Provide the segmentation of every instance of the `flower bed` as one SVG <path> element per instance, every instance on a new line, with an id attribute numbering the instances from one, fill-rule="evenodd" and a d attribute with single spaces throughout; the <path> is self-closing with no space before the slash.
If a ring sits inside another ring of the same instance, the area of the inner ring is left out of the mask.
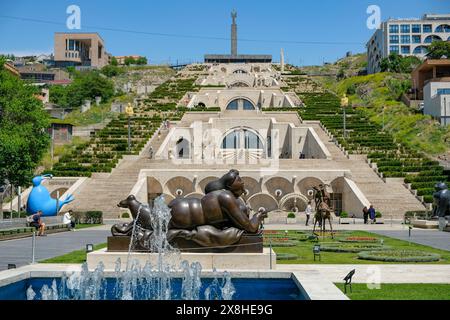
<path id="1" fill-rule="evenodd" d="M 388 262 L 432 262 L 441 260 L 439 254 L 425 252 L 421 251 L 411 250 L 381 250 L 379 251 L 364 251 L 359 253 L 358 256 L 359 259 L 368 260 Z"/>
<path id="2" fill-rule="evenodd" d="M 346 252 L 357 253 L 363 251 L 382 250 L 387 249 L 387 247 L 380 244 L 370 243 L 342 243 L 336 242 L 338 243 L 325 243 L 321 244 L 321 250 L 327 252 Z"/>
<path id="3" fill-rule="evenodd" d="M 375 243 L 380 242 L 379 238 L 373 237 L 362 237 L 353 236 L 349 237 L 336 239 L 340 242 L 359 243 Z"/>

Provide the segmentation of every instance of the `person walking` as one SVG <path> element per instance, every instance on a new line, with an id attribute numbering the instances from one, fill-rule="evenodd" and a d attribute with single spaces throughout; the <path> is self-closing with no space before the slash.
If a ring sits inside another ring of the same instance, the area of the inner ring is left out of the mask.
<path id="1" fill-rule="evenodd" d="M 306 226 L 310 225 L 309 224 L 310 216 L 312 214 L 312 210 L 311 201 L 309 201 L 306 208 L 305 212 L 306 216 Z"/>
<path id="2" fill-rule="evenodd" d="M 376 212 L 373 206 L 374 205 L 370 205 L 370 207 L 368 211 L 369 215 L 369 218 L 373 221 L 370 223 L 374 224 L 376 221 Z"/>
<path id="3" fill-rule="evenodd" d="M 364 224 L 368 224 L 368 222 L 369 212 L 367 207 L 366 205 L 363 209 L 363 212 Z"/>
<path id="4" fill-rule="evenodd" d="M 152 159 L 153 157 L 153 148 L 154 147 L 150 146 L 149 151 L 149 158 Z"/>

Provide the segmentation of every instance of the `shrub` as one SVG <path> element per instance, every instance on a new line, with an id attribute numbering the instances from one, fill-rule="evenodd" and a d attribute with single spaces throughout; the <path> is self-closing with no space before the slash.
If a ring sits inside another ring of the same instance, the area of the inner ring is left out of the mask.
<path id="1" fill-rule="evenodd" d="M 121 218 L 130 218 L 130 216 L 128 212 L 124 212 L 123 214 L 122 212 Z"/>
<path id="2" fill-rule="evenodd" d="M 287 216 L 287 218 L 293 219 L 297 217 L 296 216 L 293 212 L 289 212 Z"/>
<path id="3" fill-rule="evenodd" d="M 348 212 L 344 211 L 343 210 L 340 214 L 340 218 L 348 218 L 349 216 Z"/>
<path id="4" fill-rule="evenodd" d="M 383 250 L 379 251 L 365 251 L 358 253 L 358 259 L 379 261 L 388 262 L 431 262 L 440 260 L 440 255 L 438 254 L 420 251 L 412 250 Z"/>
<path id="5" fill-rule="evenodd" d="M 276 259 L 279 260 L 296 260 L 298 259 L 298 255 L 289 253 L 277 253 L 276 255 Z"/>
<path id="6" fill-rule="evenodd" d="M 418 219 L 427 219 L 430 217 L 431 213 L 428 211 L 422 210 L 424 211 L 409 211 L 405 212 L 404 218 L 407 219 L 415 218 Z"/>
<path id="7" fill-rule="evenodd" d="M 376 211 L 375 216 L 375 218 L 382 218 L 382 213 L 378 211 Z"/>
<path id="8" fill-rule="evenodd" d="M 76 224 L 102 224 L 103 222 L 103 212 L 101 211 L 89 211 L 85 212 L 74 212 L 73 215 Z"/>

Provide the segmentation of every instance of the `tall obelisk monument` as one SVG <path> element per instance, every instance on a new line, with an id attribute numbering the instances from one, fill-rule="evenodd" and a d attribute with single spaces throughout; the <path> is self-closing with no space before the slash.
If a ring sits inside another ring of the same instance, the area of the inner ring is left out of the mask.
<path id="1" fill-rule="evenodd" d="M 232 19 L 231 34 L 231 56 L 233 56 L 233 57 L 237 56 L 237 25 L 236 23 L 237 13 L 234 9 L 231 14 Z"/>

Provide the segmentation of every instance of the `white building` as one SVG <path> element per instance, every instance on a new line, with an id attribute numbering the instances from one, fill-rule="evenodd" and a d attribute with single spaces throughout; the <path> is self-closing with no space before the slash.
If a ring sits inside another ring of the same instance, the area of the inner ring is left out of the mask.
<path id="1" fill-rule="evenodd" d="M 442 125 L 446 125 L 450 124 L 450 81 L 435 82 L 429 81 L 424 87 L 424 114 L 427 114 L 438 120 Z"/>
<path id="2" fill-rule="evenodd" d="M 380 72 L 380 63 L 382 59 L 388 57 L 390 53 L 395 53 L 405 56 L 413 55 L 418 57 L 423 58 L 427 52 L 427 47 L 434 41 L 450 41 L 450 14 L 425 14 L 422 19 L 389 19 L 381 24 L 379 29 L 377 29 L 366 45 L 368 58 L 368 73 L 373 73 Z"/>

